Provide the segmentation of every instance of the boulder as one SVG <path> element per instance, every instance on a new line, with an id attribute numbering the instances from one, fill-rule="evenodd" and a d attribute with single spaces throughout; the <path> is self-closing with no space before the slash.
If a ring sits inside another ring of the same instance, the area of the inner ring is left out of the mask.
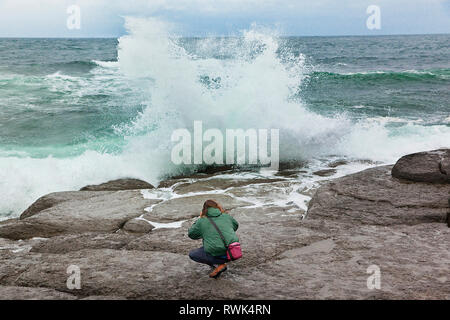
<path id="1" fill-rule="evenodd" d="M 110 181 L 97 185 L 89 185 L 84 187 L 79 190 L 81 191 L 113 191 L 124 190 L 147 189 L 153 189 L 154 187 L 150 184 L 142 180 L 127 178 L 119 179 Z"/>
<path id="2" fill-rule="evenodd" d="M 61 193 L 51 193 L 43 196 L 38 199 L 32 204 L 21 214 L 20 218 L 23 219 L 31 216 L 37 213 L 52 207 L 60 203 L 68 200 L 67 194 Z M 84 195 L 77 193 L 73 192 L 71 195 L 71 200 L 76 198 L 81 200 L 85 198 Z"/>
<path id="3" fill-rule="evenodd" d="M 15 239 L 25 239 L 35 237 L 50 237 L 62 234 L 72 234 L 90 232 L 113 232 L 118 230 L 129 220 L 143 214 L 145 208 L 159 202 L 161 200 L 149 199 L 144 199 L 139 190 L 125 190 L 123 191 L 101 191 L 65 192 L 53 193 L 41 198 L 21 215 L 20 220 L 13 219 L 0 222 L 0 237 Z M 45 201 L 45 205 L 39 205 L 40 201 Z"/>
<path id="4" fill-rule="evenodd" d="M 441 150 L 436 150 L 411 154 L 404 156 L 397 161 L 392 170 L 392 176 L 396 178 L 419 182 L 440 183 L 450 183 L 450 149 L 439 149 Z"/>

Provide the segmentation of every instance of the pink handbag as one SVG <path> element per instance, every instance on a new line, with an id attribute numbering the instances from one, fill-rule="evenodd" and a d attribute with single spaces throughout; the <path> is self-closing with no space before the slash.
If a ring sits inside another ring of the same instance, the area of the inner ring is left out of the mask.
<path id="1" fill-rule="evenodd" d="M 242 257 L 242 253 L 240 243 L 238 242 L 234 242 L 227 246 L 227 258 L 232 261 L 236 260 Z"/>
<path id="2" fill-rule="evenodd" d="M 226 241 L 222 233 L 213 220 L 209 217 L 207 217 L 208 219 L 218 232 L 224 244 L 227 251 L 227 255 L 228 261 L 233 261 L 241 258 L 242 254 L 241 247 L 239 242 L 234 242 L 229 245 L 226 244 Z"/>

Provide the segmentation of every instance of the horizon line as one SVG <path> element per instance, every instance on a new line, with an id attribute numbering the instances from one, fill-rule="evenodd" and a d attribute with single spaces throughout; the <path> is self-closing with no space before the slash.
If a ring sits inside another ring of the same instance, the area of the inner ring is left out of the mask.
<path id="1" fill-rule="evenodd" d="M 450 35 L 450 32 L 446 33 L 405 33 L 383 34 L 341 34 L 319 35 L 281 35 L 276 37 L 282 38 L 295 37 L 369 37 L 392 36 L 415 36 L 438 35 Z M 119 36 L 0 36 L 0 39 L 117 39 L 128 34 L 124 34 Z M 181 38 L 238 38 L 241 36 L 229 35 L 188 35 L 184 36 L 174 36 Z"/>

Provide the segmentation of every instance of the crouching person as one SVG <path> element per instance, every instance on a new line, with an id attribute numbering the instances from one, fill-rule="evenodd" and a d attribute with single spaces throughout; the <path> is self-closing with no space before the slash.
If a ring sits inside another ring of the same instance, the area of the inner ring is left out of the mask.
<path id="1" fill-rule="evenodd" d="M 215 269 L 208 275 L 212 278 L 218 278 L 220 274 L 227 270 L 227 262 L 229 259 L 227 255 L 227 246 L 231 244 L 239 241 L 238 237 L 235 233 L 239 225 L 237 221 L 230 215 L 226 213 L 220 204 L 213 200 L 207 200 L 204 204 L 199 218 L 191 227 L 188 232 L 188 237 L 195 240 L 202 239 L 203 243 L 202 247 L 190 251 L 189 256 L 193 261 L 209 265 Z"/>

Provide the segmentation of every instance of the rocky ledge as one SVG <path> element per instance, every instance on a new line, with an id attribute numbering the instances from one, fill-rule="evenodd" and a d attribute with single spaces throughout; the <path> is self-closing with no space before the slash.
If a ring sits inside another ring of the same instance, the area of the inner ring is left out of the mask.
<path id="1" fill-rule="evenodd" d="M 449 150 L 437 150 L 403 157 L 395 166 L 380 166 L 324 182 L 315 192 L 300 188 L 294 171 L 272 178 L 237 178 L 232 174 L 217 173 L 172 179 L 162 182 L 157 189 L 145 182 L 127 179 L 84 188 L 80 191 L 52 193 L 39 199 L 17 218 L 0 222 L 0 298 L 5 299 L 352 299 L 450 299 L 450 261 L 448 216 L 449 212 L 450 184 L 447 175 Z M 190 261 L 186 253 L 202 243 L 187 239 L 187 229 L 198 215 L 204 199 L 215 198 L 240 222 L 239 234 L 245 257 L 230 264 L 229 271 L 217 280 L 207 278 L 209 268 Z M 80 289 L 67 287 L 68 267 L 75 265 L 80 269 Z M 296 194 L 300 196 L 313 195 L 307 212 L 294 201 L 278 202 L 279 197 L 290 200 Z M 380 272 L 380 288 L 368 288 L 368 278 L 374 265 Z"/>

